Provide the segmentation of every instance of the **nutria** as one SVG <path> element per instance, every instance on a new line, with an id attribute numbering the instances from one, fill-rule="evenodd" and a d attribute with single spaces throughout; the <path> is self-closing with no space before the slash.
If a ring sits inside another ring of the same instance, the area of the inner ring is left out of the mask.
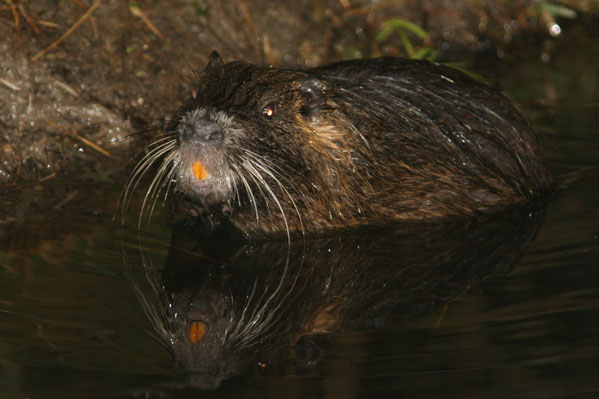
<path id="1" fill-rule="evenodd" d="M 531 204 L 551 190 L 552 182 L 536 134 L 507 98 L 496 90 L 454 69 L 427 61 L 390 58 L 345 61 L 306 70 L 281 69 L 254 65 L 239 61 L 224 63 L 217 53 L 213 51 L 206 68 L 199 76 L 193 97 L 176 112 L 166 133 L 138 166 L 125 194 L 150 167 L 160 159 L 162 163 L 147 193 L 146 207 L 163 192 L 174 188 L 180 211 L 213 227 L 226 221 L 247 234 L 287 231 L 313 231 L 365 225 L 379 225 L 402 220 L 429 220 L 485 214 L 518 204 Z"/>

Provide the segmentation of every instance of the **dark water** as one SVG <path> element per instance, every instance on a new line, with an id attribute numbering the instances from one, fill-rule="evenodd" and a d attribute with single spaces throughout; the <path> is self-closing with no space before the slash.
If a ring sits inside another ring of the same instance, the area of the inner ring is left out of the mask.
<path id="1" fill-rule="evenodd" d="M 55 239 L 31 242 L 27 231 L 17 232 L 13 243 L 0 251 L 0 398 L 167 397 L 300 397 L 553 398 L 599 398 L 599 50 L 596 39 L 574 46 L 565 41 L 548 62 L 541 62 L 541 53 L 532 51 L 482 73 L 496 72 L 499 83 L 518 103 L 544 137 L 551 164 L 560 183 L 560 196 L 543 211 L 506 214 L 487 220 L 450 226 L 402 226 L 382 232 L 366 231 L 359 234 L 313 240 L 288 247 L 286 242 L 254 244 L 191 238 L 188 231 L 171 231 L 158 218 L 139 235 L 135 223 L 122 227 L 108 215 L 88 213 L 67 216 L 69 229 L 61 229 Z M 194 348 L 183 343 L 192 320 L 208 320 L 208 336 L 228 320 L 244 338 L 247 349 L 231 350 L 225 345 Z M 217 384 L 223 376 L 234 375 L 218 391 L 201 392 L 199 388 Z M 106 186 L 107 198 L 114 198 L 119 185 Z"/>

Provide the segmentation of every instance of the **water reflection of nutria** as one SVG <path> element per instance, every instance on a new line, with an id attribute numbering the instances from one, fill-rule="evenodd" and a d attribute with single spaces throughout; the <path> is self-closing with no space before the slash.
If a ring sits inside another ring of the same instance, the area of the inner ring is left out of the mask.
<path id="1" fill-rule="evenodd" d="M 385 230 L 370 230 L 287 241 L 250 241 L 203 235 L 187 229 L 175 229 L 172 242 L 156 293 L 161 299 L 161 310 L 149 305 L 157 299 L 140 297 L 162 341 L 173 353 L 177 367 L 186 377 L 188 383 L 197 387 L 213 389 L 235 376 L 248 378 L 257 373 L 273 375 L 302 372 L 309 369 L 322 358 L 329 334 L 338 331 L 380 327 L 392 320 L 422 312 L 437 304 L 444 304 L 488 278 L 508 273 L 536 234 L 542 213 L 501 214 L 497 217 L 448 225 L 401 224 Z"/>

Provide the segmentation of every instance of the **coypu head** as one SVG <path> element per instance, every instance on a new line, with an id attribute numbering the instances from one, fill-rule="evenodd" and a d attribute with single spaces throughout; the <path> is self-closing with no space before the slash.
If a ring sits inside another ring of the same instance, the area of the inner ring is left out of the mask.
<path id="1" fill-rule="evenodd" d="M 306 226 L 302 217 L 309 213 L 310 225 L 326 224 L 333 213 L 328 204 L 333 204 L 340 174 L 336 169 L 340 167 L 346 169 L 351 161 L 346 137 L 340 137 L 335 127 L 327 123 L 322 116 L 323 111 L 328 109 L 325 86 L 320 80 L 303 71 L 283 70 L 240 62 L 223 63 L 219 55 L 213 52 L 205 69 L 200 75 L 192 98 L 176 112 L 166 134 L 139 164 L 127 189 L 157 161 L 162 158 L 162 163 L 148 191 L 144 207 L 151 208 L 156 197 L 168 186 L 172 186 L 179 196 L 185 216 L 199 217 L 214 226 L 223 215 L 242 231 L 280 231 L 303 230 Z"/>
<path id="2" fill-rule="evenodd" d="M 298 151 L 308 144 L 301 136 L 292 134 L 294 130 L 307 129 L 307 120 L 311 118 L 322 101 L 322 85 L 316 80 L 309 79 L 301 72 L 280 73 L 272 68 L 260 67 L 240 62 L 231 63 L 224 65 L 218 54 L 213 53 L 195 91 L 194 98 L 177 112 L 171 129 L 176 133 L 177 144 L 174 164 L 177 190 L 192 200 L 196 200 L 206 207 L 227 207 L 228 203 L 243 192 L 254 202 L 260 202 L 254 197 L 260 194 L 251 189 L 255 185 L 265 185 L 266 181 L 284 173 L 276 168 L 286 168 L 300 174 L 306 172 L 307 166 L 302 164 Z M 263 187 L 265 191 L 273 190 L 273 187 Z"/>

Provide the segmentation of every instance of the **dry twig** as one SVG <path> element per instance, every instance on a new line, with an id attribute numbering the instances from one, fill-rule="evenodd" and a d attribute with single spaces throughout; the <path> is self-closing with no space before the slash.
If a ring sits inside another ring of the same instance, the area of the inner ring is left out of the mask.
<path id="1" fill-rule="evenodd" d="M 20 13 L 22 14 L 26 21 L 34 31 L 37 34 L 41 34 L 41 30 L 37 27 L 26 11 L 25 8 L 21 2 L 18 6 Z"/>
<path id="2" fill-rule="evenodd" d="M 48 52 L 52 49 L 56 47 L 63 41 L 79 27 L 95 10 L 100 4 L 102 0 L 96 0 L 94 3 L 75 24 L 56 41 L 33 57 L 32 60 L 34 63 L 38 59 L 42 57 Z"/>
<path id="3" fill-rule="evenodd" d="M 165 40 L 165 38 L 155 25 L 154 25 L 140 8 L 137 4 L 131 4 L 129 7 L 131 14 L 142 19 L 142 20 L 146 25 L 155 35 L 164 40 Z"/>
<path id="4" fill-rule="evenodd" d="M 80 135 L 74 130 L 67 130 L 55 123 L 51 121 L 46 121 L 49 125 L 61 131 L 82 142 L 93 149 L 101 154 L 110 158 L 114 158 L 112 154 L 96 144 L 84 137 Z"/>
<path id="5" fill-rule="evenodd" d="M 20 19 L 18 11 L 17 13 L 17 8 L 13 2 L 12 0 L 8 0 L 8 3 L 9 5 L 15 21 L 15 27 L 18 31 L 20 24 Z"/>
<path id="6" fill-rule="evenodd" d="M 15 91 L 17 91 L 21 90 L 21 88 L 9 82 L 2 78 L 0 78 L 0 83 L 3 84 L 9 88 Z"/>

